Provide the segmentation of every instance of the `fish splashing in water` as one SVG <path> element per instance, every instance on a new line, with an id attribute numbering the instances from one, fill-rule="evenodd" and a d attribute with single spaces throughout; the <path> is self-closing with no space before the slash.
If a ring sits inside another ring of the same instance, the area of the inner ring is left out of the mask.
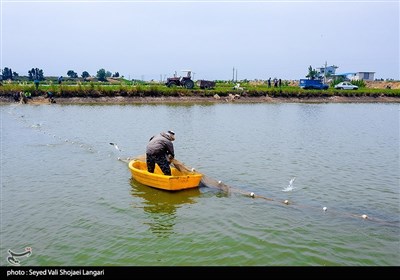
<path id="1" fill-rule="evenodd" d="M 122 151 L 118 146 L 116 143 L 108 143 L 113 146 L 117 149 L 117 150 L 121 152 Z"/>
<path id="2" fill-rule="evenodd" d="M 289 185 L 285 188 L 282 190 L 285 192 L 293 191 L 295 188 L 293 185 L 294 181 L 295 181 L 296 177 L 294 177 L 289 181 Z"/>

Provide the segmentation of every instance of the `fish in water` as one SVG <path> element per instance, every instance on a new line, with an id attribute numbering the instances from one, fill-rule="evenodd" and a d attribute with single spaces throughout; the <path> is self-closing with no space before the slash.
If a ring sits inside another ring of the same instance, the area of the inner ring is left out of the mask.
<path id="1" fill-rule="evenodd" d="M 289 185 L 285 188 L 282 190 L 285 192 L 292 191 L 294 189 L 293 182 L 295 181 L 296 177 L 294 177 L 289 181 Z"/>
<path id="2" fill-rule="evenodd" d="M 123 150 L 119 149 L 118 145 L 115 143 L 110 143 L 110 145 L 113 145 L 118 151 L 122 151 Z"/>

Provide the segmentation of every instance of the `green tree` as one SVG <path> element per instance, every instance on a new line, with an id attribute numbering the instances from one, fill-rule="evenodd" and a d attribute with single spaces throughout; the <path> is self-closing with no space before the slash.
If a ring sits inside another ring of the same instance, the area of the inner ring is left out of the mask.
<path id="1" fill-rule="evenodd" d="M 102 68 L 103 69 L 98 70 L 97 73 L 96 77 L 97 77 L 99 81 L 107 81 L 106 76 L 106 70 Z"/>
<path id="2" fill-rule="evenodd" d="M 86 78 L 90 77 L 90 75 L 87 71 L 83 71 L 81 75 L 81 76 L 85 81 L 86 79 Z"/>
<path id="3" fill-rule="evenodd" d="M 5 80 L 13 80 L 13 73 L 11 69 L 12 68 L 5 67 L 2 71 L 2 79 Z"/>
<path id="4" fill-rule="evenodd" d="M 41 81 L 45 79 L 44 78 L 43 70 L 38 68 L 32 68 L 32 69 L 28 71 L 29 79 L 29 80 L 33 81 L 31 80 L 37 80 Z"/>
<path id="5" fill-rule="evenodd" d="M 78 78 L 78 77 L 77 73 L 72 70 L 69 70 L 67 73 L 67 75 L 71 78 Z"/>
<path id="6" fill-rule="evenodd" d="M 313 69 L 311 65 L 310 65 L 308 69 L 308 75 L 307 73 L 306 78 L 308 78 L 312 80 L 313 80 L 317 77 L 318 73 L 315 69 Z"/>

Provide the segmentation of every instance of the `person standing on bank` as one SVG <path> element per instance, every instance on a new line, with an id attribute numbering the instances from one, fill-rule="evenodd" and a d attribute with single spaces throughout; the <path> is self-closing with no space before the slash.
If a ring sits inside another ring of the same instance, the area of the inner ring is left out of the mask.
<path id="1" fill-rule="evenodd" d="M 156 135 L 151 137 L 148 143 L 146 149 L 146 159 L 148 172 L 153 173 L 155 168 L 155 164 L 157 164 L 165 175 L 171 176 L 171 171 L 170 164 L 171 160 L 175 157 L 174 150 L 174 146 L 172 142 L 175 140 L 175 135 L 174 131 L 170 130 L 167 132 L 162 132 Z"/>

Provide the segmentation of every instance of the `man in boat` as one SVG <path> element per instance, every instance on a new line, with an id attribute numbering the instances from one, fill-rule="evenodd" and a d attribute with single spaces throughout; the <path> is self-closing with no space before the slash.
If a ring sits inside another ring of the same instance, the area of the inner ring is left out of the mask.
<path id="1" fill-rule="evenodd" d="M 155 168 L 155 164 L 157 164 L 165 175 L 171 176 L 171 172 L 170 163 L 174 156 L 174 147 L 172 142 L 175 140 L 175 135 L 174 131 L 170 130 L 167 132 L 162 132 L 156 135 L 151 137 L 147 145 L 146 150 L 146 159 L 148 172 L 153 173 Z"/>

